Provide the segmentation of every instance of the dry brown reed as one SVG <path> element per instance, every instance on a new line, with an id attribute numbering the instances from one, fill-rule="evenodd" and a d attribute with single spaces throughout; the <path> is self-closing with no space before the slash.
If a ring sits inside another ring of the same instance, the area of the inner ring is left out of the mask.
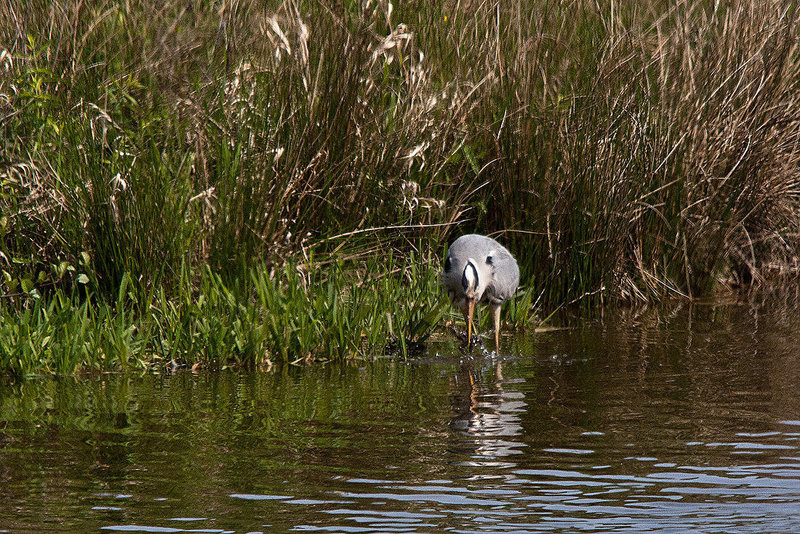
<path id="1" fill-rule="evenodd" d="M 4 3 L 0 8 L 0 94 L 3 194 L 2 257 L 8 293 L 14 280 L 75 281 L 55 267 L 80 264 L 84 252 L 100 286 L 113 291 L 126 272 L 150 286 L 171 281 L 179 264 L 205 264 L 223 272 L 259 259 L 305 258 L 416 246 L 438 249 L 456 233 L 475 230 L 498 234 L 519 254 L 525 278 L 549 306 L 591 298 L 642 300 L 670 294 L 695 297 L 708 292 L 717 280 L 758 281 L 767 266 L 795 264 L 798 248 L 798 9 L 788 0 L 728 3 L 693 0 L 650 2 L 500 2 L 495 0 L 395 3 L 384 0 L 333 4 L 287 0 L 267 5 L 251 0 L 202 3 L 105 0 L 93 3 L 65 0 Z"/>

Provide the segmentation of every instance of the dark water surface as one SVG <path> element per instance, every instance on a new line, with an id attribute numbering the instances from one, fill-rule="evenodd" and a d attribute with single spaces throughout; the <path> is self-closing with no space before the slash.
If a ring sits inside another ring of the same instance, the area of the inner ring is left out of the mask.
<path id="1" fill-rule="evenodd" d="M 283 368 L 269 372 L 179 373 L 169 376 L 38 379 L 0 388 L 0 528 L 11 531 L 246 532 L 318 531 L 335 532 L 521 532 L 620 530 L 641 531 L 800 532 L 800 315 L 798 308 L 781 306 L 706 305 L 610 316 L 569 329 L 505 339 L 507 349 L 499 358 L 477 350 L 467 356 L 450 340 L 430 345 L 428 353 L 410 362 L 387 359 L 357 364 Z"/>

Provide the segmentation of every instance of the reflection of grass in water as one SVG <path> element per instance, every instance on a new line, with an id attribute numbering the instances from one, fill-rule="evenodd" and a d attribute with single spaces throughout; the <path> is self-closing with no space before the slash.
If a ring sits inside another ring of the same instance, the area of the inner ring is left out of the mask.
<path id="1" fill-rule="evenodd" d="M 374 256 L 390 250 L 438 251 L 458 231 L 506 231 L 498 237 L 519 256 L 526 292 L 505 313 L 512 323 L 526 322 L 531 301 L 552 309 L 563 303 L 705 294 L 722 275 L 743 283 L 759 277 L 765 267 L 786 264 L 798 256 L 798 172 L 800 168 L 798 11 L 791 1 L 737 3 L 731 6 L 694 0 L 682 4 L 642 2 L 419 3 L 404 5 L 346 3 L 340 10 L 287 0 L 270 10 L 250 0 L 222 10 L 207 4 L 188 11 L 180 2 L 62 1 L 0 4 L 0 111 L 3 145 L 0 160 L 0 289 L 7 318 L 17 314 L 36 327 L 69 309 L 79 316 L 62 322 L 101 344 L 103 323 L 119 320 L 119 288 L 141 295 L 137 304 L 124 303 L 142 324 L 105 344 L 112 347 L 131 339 L 138 358 L 162 354 L 161 343 L 176 343 L 172 315 L 193 334 L 177 344 L 195 350 L 193 339 L 208 339 L 208 350 L 265 354 L 264 358 L 297 358 L 311 345 L 331 358 L 359 352 L 362 345 L 381 346 L 372 330 L 394 331 L 400 351 L 422 336 L 431 317 L 412 307 L 406 318 L 384 319 L 387 309 L 370 308 L 377 317 L 359 317 L 347 299 L 396 304 L 397 293 L 380 285 L 396 267 L 374 267 L 375 284 L 389 296 L 360 296 L 356 274 L 318 268 L 314 283 L 342 283 L 342 302 L 335 305 L 318 289 L 287 298 L 293 275 L 279 269 L 273 294 L 233 307 L 243 294 L 256 299 L 261 265 L 302 264 L 310 250 L 320 262 Z M 247 307 L 312 310 L 312 319 L 270 319 L 258 329 L 214 319 L 192 330 L 207 291 L 214 293 L 214 305 L 258 322 Z M 71 346 L 60 350 L 75 355 L 63 368 L 108 352 Z M 311 341 L 328 318 L 336 348 Z M 91 293 L 93 308 L 62 300 L 74 292 Z M 45 346 L 60 339 L 58 332 L 40 336 Z M 295 340 L 278 350 L 279 331 Z"/>

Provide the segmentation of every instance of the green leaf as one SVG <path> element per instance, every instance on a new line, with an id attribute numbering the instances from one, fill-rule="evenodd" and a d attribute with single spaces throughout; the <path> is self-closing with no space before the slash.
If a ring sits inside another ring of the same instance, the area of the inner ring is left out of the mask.
<path id="1" fill-rule="evenodd" d="M 82 284 L 87 284 L 89 281 L 89 279 L 87 275 L 83 273 L 82 273 L 78 276 L 77 281 Z"/>
<path id="2" fill-rule="evenodd" d="M 477 175 L 480 171 L 476 157 L 472 148 L 468 146 L 464 146 L 463 149 L 464 154 L 474 173 Z"/>

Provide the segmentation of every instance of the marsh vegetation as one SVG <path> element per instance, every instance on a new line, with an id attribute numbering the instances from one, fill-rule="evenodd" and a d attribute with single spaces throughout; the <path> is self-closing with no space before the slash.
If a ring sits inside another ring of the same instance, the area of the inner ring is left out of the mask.
<path id="1" fill-rule="evenodd" d="M 448 312 L 435 280 L 446 241 L 465 231 L 490 232 L 519 256 L 524 288 L 511 320 L 526 325 L 536 309 L 551 310 L 566 303 L 642 302 L 667 296 L 692 298 L 707 294 L 719 283 L 758 284 L 771 270 L 795 268 L 798 249 L 800 142 L 799 10 L 791 1 L 722 3 L 697 0 L 646 2 L 361 1 L 195 2 L 33 0 L 0 5 L 0 293 L 0 367 L 7 373 L 143 367 L 164 359 L 215 366 L 348 357 L 397 346 L 403 353 L 438 327 Z"/>

